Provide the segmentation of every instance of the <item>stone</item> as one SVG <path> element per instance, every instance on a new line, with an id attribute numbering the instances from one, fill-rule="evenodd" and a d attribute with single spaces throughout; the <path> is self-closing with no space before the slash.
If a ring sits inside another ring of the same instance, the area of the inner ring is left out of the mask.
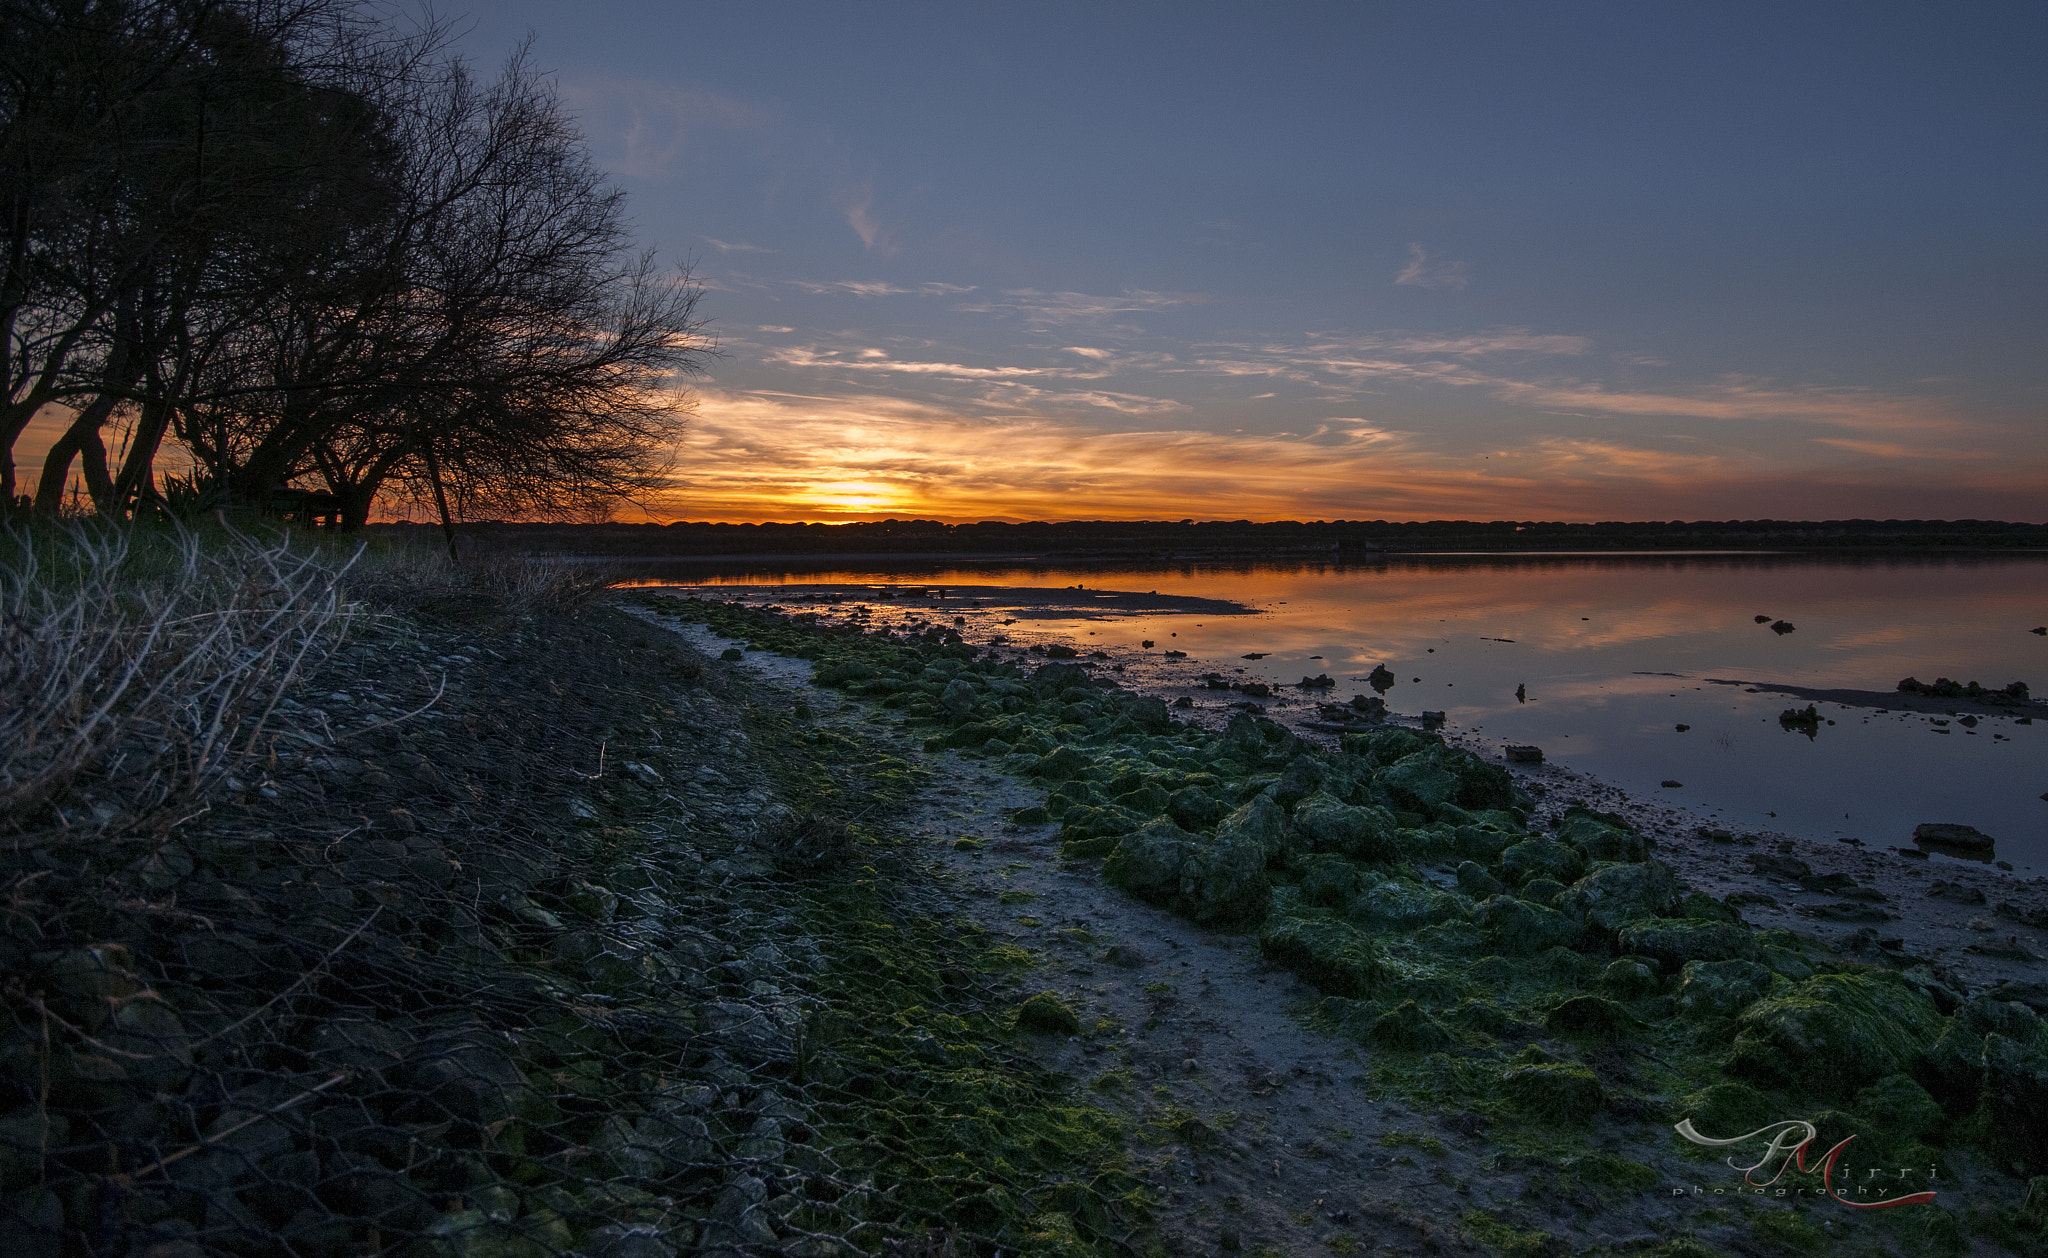
<path id="1" fill-rule="evenodd" d="M 1541 748 L 1534 745 L 1520 744 L 1510 744 L 1504 748 L 1504 757 L 1508 762 L 1526 764 L 1540 764 L 1544 762 L 1544 754 Z"/>
<path id="2" fill-rule="evenodd" d="M 1255 814 L 1234 828 L 1228 818 L 1210 842 L 1196 842 L 1180 870 L 1178 908 L 1199 924 L 1223 928 L 1255 927 L 1264 917 L 1271 898 L 1271 885 L 1265 871 L 1269 859 L 1264 836 L 1268 830 Z M 1268 801 L 1261 800 L 1275 816 L 1280 810 Z"/>
<path id="3" fill-rule="evenodd" d="M 1271 799 L 1262 794 L 1257 795 L 1226 817 L 1216 827 L 1215 838 L 1218 845 L 1249 845 L 1261 854 L 1261 866 L 1286 854 L 1293 846 L 1293 835 L 1287 818 L 1280 806 Z"/>
<path id="4" fill-rule="evenodd" d="M 1656 917 L 1671 910 L 1676 901 L 1676 880 L 1669 868 L 1655 861 L 1645 863 L 1611 865 L 1591 873 L 1572 886 L 1560 909 L 1577 914 L 1600 931 L 1613 932 L 1635 920 Z"/>
<path id="5" fill-rule="evenodd" d="M 1359 875 L 1357 867 L 1349 860 L 1339 856 L 1323 854 L 1309 858 L 1308 870 L 1299 885 L 1299 892 L 1303 900 L 1310 904 L 1325 907 L 1342 908 L 1359 892 Z"/>
<path id="6" fill-rule="evenodd" d="M 1304 753 L 1291 760 L 1275 785 L 1274 800 L 1283 808 L 1290 809 L 1322 788 L 1328 773 L 1322 758 L 1313 754 Z"/>
<path id="7" fill-rule="evenodd" d="M 1576 1063 L 1539 1062 L 1507 1067 L 1499 1077 L 1502 1091 L 1511 1103 L 1535 1120 L 1555 1124 L 1588 1122 L 1607 1102 L 1605 1091 L 1592 1071 Z"/>
<path id="8" fill-rule="evenodd" d="M 1365 890 L 1351 902 L 1348 914 L 1354 921 L 1386 930 L 1405 931 L 1463 916 L 1457 899 L 1433 888 L 1397 879 L 1381 882 Z"/>
<path id="9" fill-rule="evenodd" d="M 1532 838 L 1511 845 L 1502 851 L 1501 862 L 1505 880 L 1511 885 L 1519 885 L 1537 877 L 1548 877 L 1568 886 L 1578 881 L 1585 871 L 1585 858 L 1578 850 L 1547 838 Z"/>
<path id="10" fill-rule="evenodd" d="M 1508 888 L 1482 866 L 1472 860 L 1465 860 L 1457 867 L 1455 874 L 1459 888 L 1474 899 L 1478 900 L 1505 893 Z"/>
<path id="11" fill-rule="evenodd" d="M 1887 1134 L 1908 1139 L 1917 1139 L 1933 1134 L 1943 1122 L 1943 1110 L 1930 1093 L 1905 1073 L 1888 1076 L 1856 1093 L 1854 1103 L 1856 1110 L 1876 1121 Z"/>
<path id="12" fill-rule="evenodd" d="M 1994 1032 L 1986 1036 L 1982 1052 L 1983 1072 L 1981 1106 L 1998 1124 L 1997 1138 L 2021 1165 L 2024 1174 L 2048 1171 L 2048 1128 L 2038 1118 L 2048 1111 L 2048 1049 Z"/>
<path id="13" fill-rule="evenodd" d="M 1148 957 L 1140 950 L 1130 945 L 1118 944 L 1110 947 L 1104 952 L 1103 960 L 1108 963 L 1126 969 L 1139 969 L 1150 963 Z"/>
<path id="14" fill-rule="evenodd" d="M 1795 882 L 1812 874 L 1811 868 L 1802 861 L 1786 856 L 1768 853 L 1750 853 L 1748 858 L 1754 871 L 1760 874 Z"/>
<path id="15" fill-rule="evenodd" d="M 973 711 L 980 697 L 974 686 L 964 678 L 956 678 L 946 683 L 939 696 L 939 705 L 947 712 L 957 717 L 964 717 Z"/>
<path id="16" fill-rule="evenodd" d="M 1383 1049 L 1412 1052 L 1440 1052 L 1454 1045 L 1458 1037 L 1413 1000 L 1406 1000 L 1373 1020 L 1366 1029 L 1365 1038 L 1370 1044 Z"/>
<path id="17" fill-rule="evenodd" d="M 1177 824 L 1190 831 L 1201 831 L 1210 829 L 1230 814 L 1231 808 L 1198 785 L 1183 787 L 1169 797 L 1166 813 Z"/>
<path id="18" fill-rule="evenodd" d="M 1362 860 L 1383 861 L 1395 859 L 1398 854 L 1396 843 L 1399 828 L 1391 814 L 1378 807 L 1363 807 L 1347 804 L 1328 794 L 1320 792 L 1309 797 L 1296 807 L 1293 820 L 1294 827 L 1306 840 L 1311 850 L 1336 852 Z"/>
<path id="19" fill-rule="evenodd" d="M 1936 878 L 1930 886 L 1927 893 L 1928 897 L 1941 899 L 1954 903 L 1971 906 L 1983 905 L 1987 903 L 1987 897 L 1981 889 L 1960 883 Z"/>
<path id="20" fill-rule="evenodd" d="M 1080 1020 L 1075 1011 L 1055 992 L 1043 991 L 1025 1001 L 1018 1009 L 1016 1017 L 1018 1028 L 1032 1033 L 1076 1035 L 1080 1030 Z"/>
<path id="21" fill-rule="evenodd" d="M 1171 822 L 1160 818 L 1123 837 L 1103 867 L 1102 876 L 1104 881 L 1134 897 L 1160 904 L 1169 903 L 1179 896 L 1182 871 L 1195 847 L 1197 839 Z"/>
<path id="22" fill-rule="evenodd" d="M 1060 746 L 1040 757 L 1029 770 L 1031 776 L 1057 781 L 1071 780 L 1086 770 L 1090 762 L 1085 754 L 1070 746 Z"/>
<path id="23" fill-rule="evenodd" d="M 1557 840 L 1577 849 L 1589 862 L 1639 862 L 1646 858 L 1647 846 L 1642 838 L 1619 816 L 1575 806 L 1568 808 L 1557 830 Z"/>
<path id="24" fill-rule="evenodd" d="M 1569 998 L 1551 1009 L 1545 1019 L 1545 1028 L 1553 1033 L 1597 1040 L 1617 1040 L 1641 1028 L 1642 1023 L 1618 1002 L 1599 995 L 1581 995 Z"/>
<path id="25" fill-rule="evenodd" d="M 1995 850 L 1995 840 L 1971 826 L 1951 823 L 1924 823 L 1916 826 L 1913 835 L 1914 843 L 1923 846 L 1956 850 L 1989 857 Z"/>
<path id="26" fill-rule="evenodd" d="M 1721 1081 L 1695 1092 L 1680 1102 L 1679 1110 L 1700 1134 L 1709 1138 L 1730 1138 L 1752 1132 L 1784 1117 L 1781 1103 L 1752 1086 L 1741 1082 Z"/>
<path id="27" fill-rule="evenodd" d="M 1774 975 L 1768 967 L 1753 961 L 1735 959 L 1715 962 L 1691 961 L 1683 966 L 1677 1003 L 1681 1012 L 1694 1017 L 1732 1017 L 1770 992 Z"/>
<path id="28" fill-rule="evenodd" d="M 1662 982 L 1654 962 L 1635 957 L 1623 957 L 1610 962 L 1596 982 L 1596 990 L 1615 1000 L 1632 1001 L 1656 995 L 1662 990 Z"/>
<path id="29" fill-rule="evenodd" d="M 1576 938 L 1581 929 L 1580 923 L 1565 914 L 1509 896 L 1503 895 L 1489 898 L 1474 909 L 1472 920 L 1482 930 L 1489 948 L 1505 955 L 1529 955 L 1566 944 Z"/>
<path id="30" fill-rule="evenodd" d="M 1645 919 L 1628 925 L 1617 932 L 1618 945 L 1625 951 L 1652 957 L 1671 969 L 1678 969 L 1691 961 L 1712 961 L 1754 958 L 1758 947 L 1750 930 L 1731 923 L 1690 919 Z"/>
<path id="31" fill-rule="evenodd" d="M 1742 1012 L 1728 1070 L 1735 1075 L 1778 1086 L 1801 1086 L 1825 1096 L 1841 1098 L 1866 1085 L 1909 1068 L 1941 1035 L 1945 1026 L 1931 999 L 1890 972 L 1821 974 L 1798 984 L 1789 993 L 1760 1000 Z"/>
<path id="32" fill-rule="evenodd" d="M 1323 917 L 1313 918 L 1276 914 L 1259 934 L 1261 952 L 1277 964 L 1282 965 L 1327 994 L 1355 999 L 1367 996 L 1388 978 L 1387 966 L 1380 959 L 1370 937 L 1347 923 Z"/>

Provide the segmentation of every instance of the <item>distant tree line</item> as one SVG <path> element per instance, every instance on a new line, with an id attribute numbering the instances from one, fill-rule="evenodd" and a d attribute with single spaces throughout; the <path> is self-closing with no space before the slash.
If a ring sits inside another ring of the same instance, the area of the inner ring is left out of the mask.
<path id="1" fill-rule="evenodd" d="M 1852 520 L 1806 521 L 1756 520 L 1673 522 L 1409 521 L 1094 521 L 949 523 L 893 519 L 843 524 L 677 522 L 672 524 L 545 525 L 490 521 L 466 525 L 467 546 L 504 552 L 613 555 L 634 557 L 977 554 L 1075 559 L 1257 559 L 1273 557 L 1354 561 L 1381 554 L 1462 551 L 1757 551 L 2048 550 L 2048 525 L 1994 521 Z"/>
<path id="2" fill-rule="evenodd" d="M 390 28 L 352 0 L 0 0 L 0 345 L 0 505 L 11 511 L 57 509 L 76 467 L 97 512 L 121 516 L 167 507 L 304 505 L 309 490 L 346 525 L 363 524 L 380 492 L 473 514 L 573 516 L 663 482 L 665 449 L 684 417 L 675 384 L 710 354 L 689 273 L 632 250 L 622 195 L 594 165 L 564 106 L 522 52 L 487 80 L 450 52 L 446 27 Z M 73 416 L 33 485 L 18 483 L 14 447 L 44 408 Z M 171 441 L 191 456 L 189 473 L 157 467 Z"/>

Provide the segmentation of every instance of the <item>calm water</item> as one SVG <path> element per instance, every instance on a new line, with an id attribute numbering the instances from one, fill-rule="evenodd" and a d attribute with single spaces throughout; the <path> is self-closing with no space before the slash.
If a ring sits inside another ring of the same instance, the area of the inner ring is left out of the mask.
<path id="1" fill-rule="evenodd" d="M 1144 638 L 1189 652 L 1189 678 L 1212 669 L 1283 684 L 1325 671 L 1339 682 L 1336 698 L 1362 692 L 1372 666 L 1384 662 L 1399 678 L 1387 697 L 1395 711 L 1445 710 L 1451 723 L 1491 741 L 1538 743 L 1551 760 L 1727 822 L 1822 837 L 1845 834 L 1879 846 L 1907 843 L 1916 823 L 1943 820 L 1973 825 L 1999 839 L 1999 854 L 2027 872 L 2048 869 L 2048 722 L 2022 727 L 2009 716 L 1985 716 L 1975 730 L 1933 724 L 1929 716 L 1820 704 L 1828 723 L 1812 739 L 1778 725 L 1778 712 L 1806 701 L 1709 683 L 1708 678 L 1887 691 L 1906 675 L 2048 689 L 2048 639 L 2027 631 L 2048 621 L 2048 558 L 1862 559 L 1755 556 L 1486 556 L 1403 557 L 1368 566 L 964 567 L 730 573 L 709 580 L 729 585 L 895 582 L 1120 589 L 1236 600 L 1260 612 L 1252 616 L 1025 617 L 1006 631 L 1023 641 L 1057 637 L 1088 647 L 1137 649 Z M 1756 615 L 1792 622 L 1795 632 L 1775 634 Z M 996 602 L 974 620 L 1007 617 Z"/>

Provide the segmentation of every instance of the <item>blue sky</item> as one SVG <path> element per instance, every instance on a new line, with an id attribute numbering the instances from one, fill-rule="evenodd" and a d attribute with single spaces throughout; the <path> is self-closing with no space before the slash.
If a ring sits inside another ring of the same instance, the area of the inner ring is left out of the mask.
<path id="1" fill-rule="evenodd" d="M 525 35 L 624 188 L 642 239 L 694 264 L 725 355 L 702 383 L 673 494 L 647 505 L 661 518 L 834 519 L 871 517 L 1652 518 L 1963 516 L 2048 519 L 2047 79 L 2037 65 L 2048 18 L 2042 5 L 1712 4 L 1139 5 L 498 3 L 470 12 L 464 50 L 491 65 Z"/>

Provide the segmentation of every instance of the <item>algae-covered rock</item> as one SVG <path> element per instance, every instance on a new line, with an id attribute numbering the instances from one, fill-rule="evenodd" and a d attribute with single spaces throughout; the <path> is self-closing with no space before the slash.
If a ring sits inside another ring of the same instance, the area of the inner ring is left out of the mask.
<path id="1" fill-rule="evenodd" d="M 1618 816 L 1575 806 L 1567 809 L 1564 819 L 1557 829 L 1558 839 L 1580 851 L 1589 862 L 1639 862 L 1645 859 L 1646 843 Z"/>
<path id="2" fill-rule="evenodd" d="M 1930 1093 L 1905 1073 L 1888 1076 L 1857 1092 L 1854 1099 L 1856 1110 L 1876 1121 L 1886 1134 L 1897 1137 L 1916 1138 L 1932 1134 L 1943 1122 L 1942 1109 Z"/>
<path id="3" fill-rule="evenodd" d="M 1118 805 L 1070 807 L 1065 813 L 1060 838 L 1064 841 L 1084 840 L 1131 833 L 1146 823 L 1146 816 L 1141 813 Z"/>
<path id="4" fill-rule="evenodd" d="M 1591 925 L 1604 932 L 1613 932 L 1633 921 L 1659 916 L 1669 910 L 1676 901 L 1676 883 L 1672 872 L 1660 862 L 1651 861 L 1646 863 L 1612 865 L 1597 870 L 1578 881 L 1571 889 L 1569 898 L 1560 908 L 1580 915 Z"/>
<path id="5" fill-rule="evenodd" d="M 1126 701 L 1123 714 L 1142 731 L 1148 734 L 1165 734 L 1173 728 L 1174 722 L 1164 700 L 1154 696 L 1133 696 Z"/>
<path id="6" fill-rule="evenodd" d="M 1483 931 L 1488 947 L 1507 955 L 1529 955 L 1571 942 L 1580 932 L 1581 924 L 1565 914 L 1509 896 L 1495 896 L 1481 903 L 1474 911 L 1472 920 Z"/>
<path id="7" fill-rule="evenodd" d="M 1582 995 L 1569 998 L 1551 1009 L 1545 1019 L 1545 1027 L 1553 1033 L 1584 1038 L 1606 1040 L 1619 1039 L 1643 1025 L 1622 1006 L 1614 1001 L 1598 995 Z"/>
<path id="8" fill-rule="evenodd" d="M 1293 838 L 1286 816 L 1279 806 L 1270 799 L 1262 795 L 1253 798 L 1218 824 L 1215 836 L 1217 845 L 1230 845 L 1233 849 L 1250 846 L 1259 850 L 1261 864 L 1281 857 L 1291 848 Z"/>
<path id="9" fill-rule="evenodd" d="M 1537 1033 L 1535 1028 L 1519 1021 L 1500 1007 L 1496 1000 L 1466 999 L 1449 1011 L 1443 1020 L 1456 1028 L 1499 1038 L 1532 1037 Z"/>
<path id="10" fill-rule="evenodd" d="M 1745 1083 L 1722 1080 L 1684 1098 L 1678 1106 L 1681 1117 L 1689 1120 L 1700 1134 L 1709 1138 L 1730 1138 L 1751 1132 L 1787 1117 L 1784 1103 Z"/>
<path id="11" fill-rule="evenodd" d="M 1281 807 L 1289 809 L 1320 790 L 1329 774 L 1321 756 L 1310 753 L 1304 753 L 1293 758 L 1288 764 L 1275 785 L 1274 799 Z"/>
<path id="12" fill-rule="evenodd" d="M 1578 881 L 1585 872 L 1585 859 L 1577 850 L 1547 838 L 1533 838 L 1510 845 L 1501 853 L 1501 863 L 1506 881 L 1511 885 L 1518 885 L 1537 878 L 1550 878 L 1568 886 Z"/>
<path id="13" fill-rule="evenodd" d="M 1429 814 L 1445 804 L 1456 804 L 1461 782 L 1456 773 L 1445 763 L 1442 748 L 1431 748 L 1402 758 L 1379 774 L 1378 781 L 1398 807 Z"/>
<path id="14" fill-rule="evenodd" d="M 1230 814 L 1231 808 L 1198 785 L 1189 785 L 1171 795 L 1166 808 L 1167 815 L 1177 824 L 1190 831 L 1202 831 L 1210 829 Z"/>
<path id="15" fill-rule="evenodd" d="M 1354 921 L 1383 930 L 1405 931 L 1462 916 L 1461 906 L 1455 898 L 1435 889 L 1403 880 L 1394 879 L 1378 883 L 1365 890 L 1349 906 L 1349 915 Z"/>
<path id="16" fill-rule="evenodd" d="M 1172 902 L 1180 893 L 1182 872 L 1197 843 L 1195 836 L 1160 818 L 1121 838 L 1115 850 L 1103 867 L 1103 881 L 1137 898 L 1163 904 Z"/>
<path id="17" fill-rule="evenodd" d="M 1481 900 L 1506 892 L 1508 887 L 1473 860 L 1465 860 L 1457 867 L 1456 877 L 1459 888 L 1472 898 Z"/>
<path id="18" fill-rule="evenodd" d="M 1233 828 L 1231 822 L 1252 809 L 1250 804 L 1219 826 L 1213 841 L 1197 843 L 1180 870 L 1180 909 L 1199 924 L 1233 928 L 1256 926 L 1264 917 L 1271 897 L 1271 885 L 1265 872 L 1268 861 L 1267 828 L 1254 817 Z M 1267 801 L 1262 801 L 1274 816 L 1280 815 L 1277 806 Z"/>
<path id="19" fill-rule="evenodd" d="M 1399 828 L 1391 814 L 1379 807 L 1346 804 L 1328 793 L 1319 792 L 1302 801 L 1295 810 L 1294 824 L 1313 850 L 1339 852 L 1362 860 L 1386 861 L 1396 858 Z"/>
<path id="20" fill-rule="evenodd" d="M 1030 680 L 1030 688 L 1037 695 L 1043 698 L 1058 697 L 1068 690 L 1079 688 L 1090 694 L 1094 693 L 1090 687 L 1091 679 L 1086 669 L 1078 665 L 1058 663 L 1048 663 L 1035 670 Z"/>
<path id="21" fill-rule="evenodd" d="M 1914 1074 L 1941 1106 L 1951 1114 L 1964 1114 L 1975 1107 L 1981 1093 L 1984 1034 L 1972 1028 L 1962 1016 L 1948 1020 L 1935 1042 L 1924 1051 L 1914 1064 Z"/>
<path id="22" fill-rule="evenodd" d="M 972 683 L 963 678 L 955 678 L 945 684 L 939 695 L 939 706 L 956 717 L 964 717 L 975 709 L 980 695 Z"/>
<path id="23" fill-rule="evenodd" d="M 1311 857 L 1299 887 L 1301 896 L 1307 903 L 1325 907 L 1343 907 L 1359 890 L 1359 873 L 1357 867 L 1349 860 L 1341 856 L 1322 854 Z"/>
<path id="24" fill-rule="evenodd" d="M 1380 960 L 1370 937 L 1352 926 L 1337 919 L 1275 915 L 1260 933 L 1259 944 L 1264 955 L 1331 995 L 1353 998 L 1363 998 L 1388 979 L 1387 966 Z"/>
<path id="25" fill-rule="evenodd" d="M 1502 1091 L 1512 1104 L 1536 1121 L 1559 1124 L 1589 1121 L 1606 1103 L 1606 1093 L 1593 1071 L 1575 1063 L 1537 1062 L 1507 1067 L 1500 1076 Z"/>
<path id="26" fill-rule="evenodd" d="M 1366 1032 L 1367 1041 L 1377 1047 L 1396 1051 L 1423 1052 L 1443 1051 L 1456 1043 L 1457 1036 L 1413 1000 L 1406 1000 L 1373 1020 Z"/>
<path id="27" fill-rule="evenodd" d="M 1171 797 L 1162 787 L 1152 784 L 1144 784 L 1133 789 L 1116 794 L 1112 802 L 1119 807 L 1128 809 L 1148 818 L 1168 813 Z"/>
<path id="28" fill-rule="evenodd" d="M 1075 1011 L 1056 992 L 1044 991 L 1028 999 L 1018 1009 L 1016 1019 L 1019 1028 L 1033 1033 L 1074 1035 L 1080 1032 L 1080 1020 Z"/>
<path id="29" fill-rule="evenodd" d="M 1936 1042 L 1945 1025 L 1930 999 L 1889 972 L 1819 975 L 1796 986 L 1791 993 L 1758 1001 L 1743 1012 L 1729 1067 L 1732 1074 L 1769 1083 L 1799 1086 L 1827 1096 L 1845 1097 L 1855 1089 L 1911 1067 L 1917 1057 Z"/>
<path id="30" fill-rule="evenodd" d="M 1558 903 L 1559 899 L 1567 890 L 1565 884 L 1549 877 L 1539 877 L 1530 880 L 1522 885 L 1517 892 L 1517 897 L 1529 902 L 1568 911 L 1570 906 Z"/>
<path id="31" fill-rule="evenodd" d="M 1344 752 L 1362 759 L 1372 766 L 1388 766 L 1417 752 L 1443 745 L 1441 737 L 1401 727 L 1390 726 L 1372 730 L 1348 733 L 1342 736 L 1341 745 Z"/>
<path id="32" fill-rule="evenodd" d="M 1768 968 L 1756 962 L 1736 959 L 1716 962 L 1693 961 L 1683 965 L 1678 1000 L 1679 1009 L 1688 1015 L 1733 1017 L 1746 1007 L 1769 994 L 1774 976 Z"/>
<path id="33" fill-rule="evenodd" d="M 1701 921 L 1694 919 L 1648 919 L 1627 925 L 1617 933 L 1618 945 L 1625 951 L 1653 957 L 1665 966 L 1676 969 L 1694 960 L 1712 961 L 1755 958 L 1757 946 L 1751 931 L 1729 923 Z"/>
<path id="34" fill-rule="evenodd" d="M 1070 746 L 1060 746 L 1040 757 L 1033 765 L 1029 771 L 1032 776 L 1055 781 L 1066 781 L 1077 777 L 1086 770 L 1090 762 L 1086 754 Z"/>
<path id="35" fill-rule="evenodd" d="M 1662 983 L 1654 962 L 1644 958 L 1624 957 L 1611 962 L 1603 971 L 1595 986 L 1601 994 L 1617 1000 L 1630 1001 L 1656 995 L 1662 990 Z"/>
<path id="36" fill-rule="evenodd" d="M 2048 1051 L 2034 1044 L 2022 1042 L 1994 1031 L 1986 1036 L 1982 1053 L 1983 1073 L 1981 1104 L 1996 1126 L 1999 1143 L 2020 1162 L 2025 1173 L 2048 1171 L 2048 1126 L 2040 1118 L 2048 1112 Z"/>

